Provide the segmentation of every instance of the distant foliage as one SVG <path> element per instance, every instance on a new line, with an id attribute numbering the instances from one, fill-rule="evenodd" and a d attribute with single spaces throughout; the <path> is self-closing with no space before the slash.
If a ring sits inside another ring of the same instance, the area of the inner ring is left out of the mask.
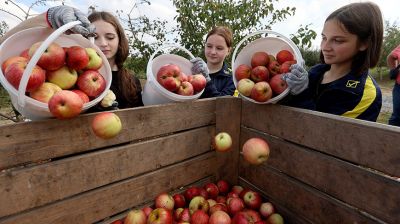
<path id="1" fill-rule="evenodd" d="M 4 21 L 1 21 L 0 24 L 0 37 L 1 37 L 7 32 L 9 28 L 8 24 Z"/>
<path id="2" fill-rule="evenodd" d="M 383 43 L 381 57 L 378 66 L 387 66 L 386 61 L 386 59 L 390 52 L 396 47 L 400 45 L 400 29 L 396 21 L 390 25 L 389 21 L 385 21 L 385 30 Z"/>

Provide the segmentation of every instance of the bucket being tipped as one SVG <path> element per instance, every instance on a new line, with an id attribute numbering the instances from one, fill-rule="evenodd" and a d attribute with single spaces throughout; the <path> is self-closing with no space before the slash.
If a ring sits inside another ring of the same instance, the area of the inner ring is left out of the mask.
<path id="1" fill-rule="evenodd" d="M 191 74 L 191 70 L 192 64 L 189 60 L 181 56 L 173 54 L 162 54 L 156 57 L 155 58 L 156 54 L 162 50 L 171 49 L 178 49 L 183 51 L 188 54 L 190 58 L 194 58 L 191 52 L 184 48 L 180 46 L 172 45 L 164 45 L 155 51 L 151 56 L 148 63 L 146 72 L 147 80 L 142 93 L 142 98 L 144 105 L 152 105 L 176 102 L 189 101 L 198 99 L 204 91 L 204 88 L 202 91 L 190 96 L 185 96 L 177 94 L 166 89 L 157 81 L 157 73 L 162 66 L 168 64 L 174 64 L 178 65 L 183 73 L 187 74 Z"/>
<path id="2" fill-rule="evenodd" d="M 35 42 L 43 41 L 40 47 L 35 52 L 31 58 L 22 76 L 18 90 L 13 87 L 7 80 L 0 69 L 0 82 L 7 91 L 10 96 L 13 107 L 25 117 L 32 120 L 39 120 L 53 117 L 48 108 L 48 104 L 36 100 L 26 95 L 25 91 L 28 83 L 29 77 L 33 68 L 37 63 L 42 54 L 50 44 L 54 42 L 63 47 L 67 47 L 75 45 L 83 47 L 90 47 L 96 50 L 99 55 L 101 56 L 103 63 L 102 67 L 98 70 L 106 81 L 106 88 L 100 95 L 83 105 L 83 112 L 100 102 L 105 96 L 111 84 L 112 78 L 112 74 L 110 66 L 106 57 L 101 51 L 100 49 L 87 39 L 78 34 L 65 35 L 64 32 L 76 25 L 81 23 L 78 20 L 64 25 L 54 31 L 48 28 L 40 27 L 23 30 L 14 34 L 4 41 L 0 48 L 0 65 L 11 56 L 15 56 L 24 50 L 30 48 Z"/>

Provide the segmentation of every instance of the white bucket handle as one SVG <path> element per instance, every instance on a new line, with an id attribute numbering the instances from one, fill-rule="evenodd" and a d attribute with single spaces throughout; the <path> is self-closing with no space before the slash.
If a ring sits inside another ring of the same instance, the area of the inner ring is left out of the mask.
<path id="1" fill-rule="evenodd" d="M 26 89 L 30 75 L 34 67 L 37 63 L 41 56 L 50 44 L 56 40 L 59 36 L 76 25 L 81 24 L 81 22 L 79 21 L 75 21 L 68 23 L 60 27 L 49 35 L 46 40 L 45 39 L 35 52 L 29 62 L 21 78 L 21 79 L 18 90 L 18 104 L 20 107 L 24 107 L 26 102 L 25 101 L 25 95 Z"/>
<path id="2" fill-rule="evenodd" d="M 233 69 L 236 56 L 237 52 L 242 44 L 248 39 L 253 36 L 260 34 L 273 34 L 286 41 L 292 48 L 295 52 L 297 63 L 301 65 L 302 66 L 304 66 L 304 61 L 302 57 L 301 58 L 301 53 L 294 42 L 288 38 L 281 34 L 277 32 L 270 30 L 261 30 L 249 34 L 239 42 L 234 51 L 232 55 L 232 62 L 231 64 Z"/>
<path id="3" fill-rule="evenodd" d="M 155 56 L 159 51 L 164 50 L 170 48 L 176 48 L 181 50 L 188 54 L 191 58 L 191 59 L 195 58 L 193 54 L 185 48 L 181 46 L 172 44 L 167 44 L 165 45 L 164 45 L 159 48 L 153 53 L 149 59 L 149 61 L 147 67 L 147 71 L 151 71 L 152 70 L 153 60 Z"/>

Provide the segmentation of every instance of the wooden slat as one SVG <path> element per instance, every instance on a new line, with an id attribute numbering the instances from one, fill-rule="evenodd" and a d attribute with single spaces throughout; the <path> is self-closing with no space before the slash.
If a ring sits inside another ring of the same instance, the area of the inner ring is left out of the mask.
<path id="1" fill-rule="evenodd" d="M 400 155 L 399 151 L 400 141 L 400 128 L 392 126 L 354 119 L 312 111 L 278 105 L 257 105 L 243 100 L 242 111 L 242 125 L 262 131 L 299 144 L 307 146 L 363 166 L 378 170 L 392 176 L 400 177 Z"/>
<path id="2" fill-rule="evenodd" d="M 150 173 L 99 188 L 49 205 L 28 211 L 19 215 L 0 219 L 0 224 L 49 223 L 67 224 L 76 223 L 91 223 L 102 220 L 107 217 L 132 207 L 138 206 L 143 203 L 154 199 L 156 195 L 162 192 L 168 192 L 197 181 L 213 174 L 216 168 L 215 152 L 210 152 L 194 158 Z M 174 177 L 173 181 L 170 177 Z"/>
<path id="3" fill-rule="evenodd" d="M 366 212 L 380 219 L 389 223 L 395 223 L 395 220 L 400 220 L 400 186 L 400 182 L 394 179 L 376 172 L 372 170 L 361 167 L 322 153 L 279 139 L 242 127 L 241 142 L 251 137 L 260 137 L 266 139 L 269 143 L 271 150 L 270 157 L 266 165 L 281 171 L 286 174 L 310 185 L 350 205 Z"/>
<path id="4" fill-rule="evenodd" d="M 0 174 L 0 201 L 6 201 L 9 203 L 0 203 L 0 217 L 17 213 L 24 210 L 39 206 L 105 185 L 169 165 L 195 156 L 206 152 L 210 150 L 211 140 L 211 136 L 215 131 L 215 126 L 209 126 L 151 140 L 81 155 L 46 164 L 16 171 L 11 170 Z"/>
<path id="5" fill-rule="evenodd" d="M 239 146 L 240 133 L 241 107 L 241 99 L 234 97 L 223 97 L 217 98 L 216 107 L 216 133 L 222 132 L 226 132 L 230 134 L 232 138 L 232 147 L 230 151 L 217 153 L 217 158 L 219 166 L 218 170 L 217 179 L 223 179 L 228 180 L 232 184 L 237 184 L 238 170 Z"/>
<path id="6" fill-rule="evenodd" d="M 123 129 L 117 137 L 109 140 L 103 140 L 95 136 L 91 131 L 90 122 L 96 114 L 85 114 L 73 119 L 65 120 L 55 120 L 55 119 L 0 126 L 0 169 L 10 167 L 21 164 L 43 160 L 86 151 L 106 146 L 129 142 L 135 140 L 203 126 L 215 123 L 215 99 L 208 99 L 189 102 L 152 106 L 114 111 L 121 119 L 123 125 Z"/>
<path id="7" fill-rule="evenodd" d="M 356 209 L 340 202 L 316 189 L 313 188 L 285 175 L 278 171 L 263 165 L 259 166 L 250 166 L 242 161 L 240 163 L 240 177 L 263 190 L 267 196 L 267 197 L 296 214 L 302 217 L 307 217 L 311 223 L 338 224 L 336 223 L 375 223 L 384 223 L 360 212 Z"/>

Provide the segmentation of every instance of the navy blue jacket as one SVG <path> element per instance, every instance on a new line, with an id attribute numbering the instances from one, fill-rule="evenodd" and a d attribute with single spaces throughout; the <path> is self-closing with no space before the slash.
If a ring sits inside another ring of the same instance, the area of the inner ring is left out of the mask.
<path id="1" fill-rule="evenodd" d="M 232 73 L 228 68 L 226 64 L 224 63 L 220 71 L 210 74 L 211 80 L 212 81 L 208 82 L 203 93 L 200 98 L 207 98 L 220 96 L 231 95 L 231 96 L 234 94 L 235 88 L 233 80 Z"/>
<path id="2" fill-rule="evenodd" d="M 356 76 L 351 72 L 343 77 L 330 83 L 322 84 L 321 83 L 324 73 L 330 69 L 330 65 L 324 64 L 319 64 L 310 69 L 309 74 L 309 85 L 307 89 L 300 94 L 291 98 L 288 104 L 292 106 L 314 110 L 322 112 L 371 121 L 376 121 L 382 105 L 382 96 L 380 88 L 374 79 L 366 72 L 360 76 Z"/>

